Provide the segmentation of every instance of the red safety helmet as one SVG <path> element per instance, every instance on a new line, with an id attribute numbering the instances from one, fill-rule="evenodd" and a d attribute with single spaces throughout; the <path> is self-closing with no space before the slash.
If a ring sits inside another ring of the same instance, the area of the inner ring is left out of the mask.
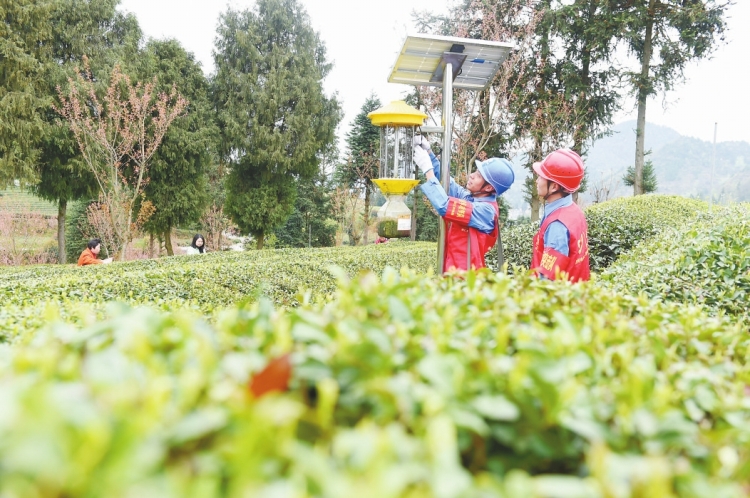
<path id="1" fill-rule="evenodd" d="M 544 179 L 557 183 L 566 191 L 570 193 L 575 192 L 579 188 L 584 175 L 584 166 L 581 157 L 575 152 L 569 149 L 559 149 L 549 154 L 540 162 L 533 163 L 533 169 L 537 175 Z"/>

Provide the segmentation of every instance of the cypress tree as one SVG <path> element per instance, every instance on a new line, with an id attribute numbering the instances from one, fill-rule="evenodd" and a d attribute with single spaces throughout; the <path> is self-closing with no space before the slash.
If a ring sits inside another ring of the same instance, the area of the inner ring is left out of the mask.
<path id="1" fill-rule="evenodd" d="M 38 156 L 37 147 L 43 133 L 42 111 L 51 103 L 51 98 L 45 91 L 44 62 L 49 56 L 52 33 L 51 10 L 52 0 L 0 0 L 0 96 L 0 186 L 8 185 L 17 180 L 26 183 L 32 182 L 35 176 L 33 167 Z"/>
<path id="2" fill-rule="evenodd" d="M 214 55 L 217 69 L 213 87 L 213 96 L 221 138 L 220 152 L 223 160 L 229 164 L 229 172 L 226 182 L 226 211 L 240 229 L 256 237 L 258 248 L 262 248 L 265 235 L 284 223 L 292 212 L 297 194 L 296 179 L 308 179 L 318 171 L 321 153 L 335 140 L 335 129 L 342 116 L 335 96 L 326 97 L 321 83 L 332 67 L 326 60 L 325 46 L 311 26 L 308 16 L 298 0 L 260 0 L 253 11 L 228 10 L 220 18 Z"/>

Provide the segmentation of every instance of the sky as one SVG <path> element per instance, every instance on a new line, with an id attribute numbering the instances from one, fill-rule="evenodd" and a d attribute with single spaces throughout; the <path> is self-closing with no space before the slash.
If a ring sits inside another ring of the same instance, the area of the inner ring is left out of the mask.
<path id="1" fill-rule="evenodd" d="M 345 114 L 340 129 L 340 136 L 346 133 L 368 96 L 374 92 L 384 104 L 401 98 L 410 90 L 407 86 L 388 83 L 387 78 L 407 34 L 414 33 L 411 13 L 415 11 L 446 12 L 451 0 L 300 0 L 308 12 L 313 27 L 326 45 L 329 59 L 335 65 L 323 84 L 327 94 L 337 92 Z M 647 121 L 672 128 L 681 134 L 709 141 L 713 140 L 715 123 L 717 123 L 717 141 L 750 141 L 750 86 L 747 79 L 750 74 L 750 0 L 738 0 L 729 10 L 727 43 L 719 48 L 711 59 L 693 63 L 686 70 L 687 81 L 668 94 L 650 99 L 647 106 Z M 207 0 L 121 0 L 121 9 L 135 14 L 145 35 L 154 38 L 175 38 L 200 61 L 206 74 L 214 72 L 212 51 L 219 14 L 230 6 L 236 9 L 252 8 L 255 2 L 251 0 L 231 0 L 227 2 Z M 616 123 L 636 118 L 636 111 L 632 99 L 615 118 Z"/>

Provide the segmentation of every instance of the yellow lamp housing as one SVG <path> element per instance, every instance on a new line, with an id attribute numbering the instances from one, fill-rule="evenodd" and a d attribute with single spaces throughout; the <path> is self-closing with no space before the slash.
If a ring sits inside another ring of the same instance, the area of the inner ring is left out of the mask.
<path id="1" fill-rule="evenodd" d="M 376 182 L 385 195 L 392 194 L 406 195 L 414 186 L 413 146 L 415 131 L 417 127 L 422 125 L 428 115 L 408 105 L 403 101 L 393 101 L 388 105 L 371 112 L 368 116 L 373 124 L 380 127 L 380 156 L 379 179 L 388 179 L 388 182 Z M 398 180 L 409 180 L 404 182 Z"/>
<path id="2" fill-rule="evenodd" d="M 386 197 L 387 201 L 378 211 L 377 216 L 382 219 L 380 226 L 389 223 L 394 225 L 388 236 L 400 237 L 409 236 L 411 224 L 411 213 L 404 201 L 406 196 L 419 182 L 414 176 L 413 147 L 416 128 L 422 125 L 428 115 L 408 105 L 403 101 L 394 101 L 389 104 L 368 114 L 373 124 L 380 127 L 380 153 L 379 178 L 372 180 Z"/>

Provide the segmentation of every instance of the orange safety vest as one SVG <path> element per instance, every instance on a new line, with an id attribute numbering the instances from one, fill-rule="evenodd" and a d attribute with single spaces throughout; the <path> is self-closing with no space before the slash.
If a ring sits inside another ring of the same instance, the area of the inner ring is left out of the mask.
<path id="1" fill-rule="evenodd" d="M 473 202 L 450 196 L 444 217 L 447 226 L 444 262 L 444 271 L 456 270 L 477 269 L 486 267 L 485 255 L 497 241 L 498 233 L 498 223 L 499 211 L 497 203 L 493 201 L 488 202 L 495 210 L 494 229 L 490 235 L 468 226 L 473 209 Z"/>
<path id="2" fill-rule="evenodd" d="M 534 239 L 533 243 L 532 270 L 552 280 L 556 279 L 561 274 L 571 282 L 586 281 L 590 279 L 589 255 L 586 218 L 576 203 L 557 209 L 546 217 Z M 552 248 L 544 246 L 544 234 L 548 226 L 555 221 L 560 221 L 567 229 L 569 233 L 569 252 L 566 256 Z"/>

